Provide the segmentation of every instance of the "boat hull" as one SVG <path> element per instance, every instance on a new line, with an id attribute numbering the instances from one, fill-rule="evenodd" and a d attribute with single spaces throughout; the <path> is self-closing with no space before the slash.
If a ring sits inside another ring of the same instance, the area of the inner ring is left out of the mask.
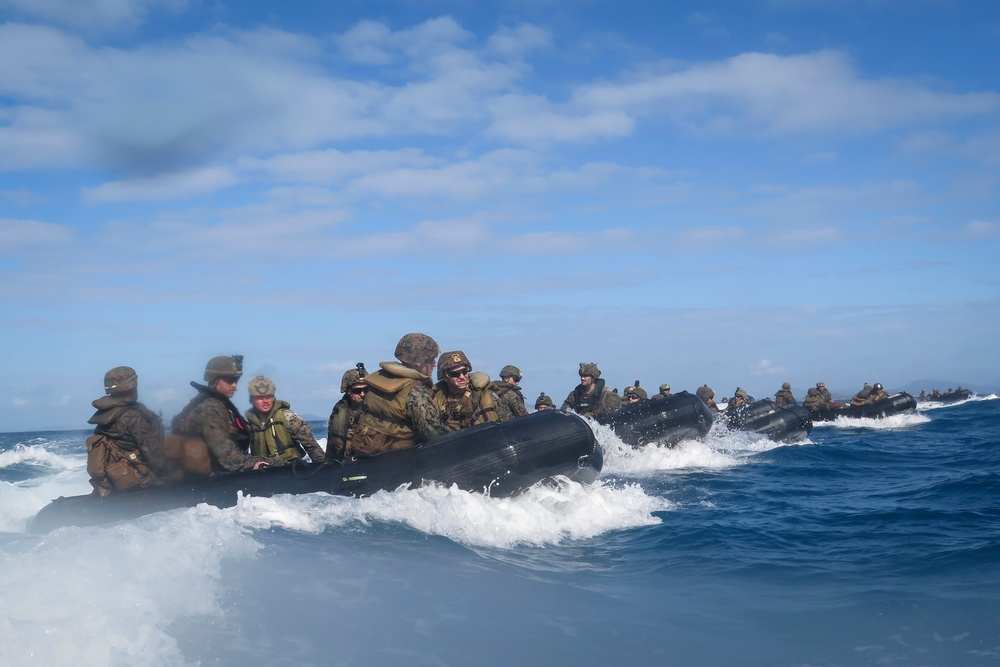
<path id="1" fill-rule="evenodd" d="M 811 414 L 814 421 L 830 421 L 842 417 L 876 419 L 894 415 L 912 413 L 916 408 L 917 402 L 913 396 L 905 392 L 900 392 L 878 402 L 857 406 L 851 406 L 842 410 L 813 411 Z"/>
<path id="2" fill-rule="evenodd" d="M 652 444 L 672 446 L 683 440 L 703 438 L 709 431 L 713 422 L 713 416 L 702 400 L 685 391 L 663 398 L 659 398 L 626 405 L 617 411 L 594 418 L 598 423 L 609 426 L 624 443 L 632 447 L 639 447 Z"/>
<path id="3" fill-rule="evenodd" d="M 777 406 L 772 399 L 762 399 L 726 415 L 726 423 L 731 429 L 749 431 L 764 435 L 776 442 L 798 442 L 807 438 L 813 427 L 813 421 L 809 410 L 801 406 Z"/>
<path id="4" fill-rule="evenodd" d="M 506 422 L 485 424 L 448 434 L 417 447 L 351 460 L 341 464 L 305 464 L 240 473 L 223 473 L 199 482 L 173 484 L 103 497 L 88 495 L 58 498 L 40 511 L 29 527 L 32 532 L 46 532 L 63 525 L 91 525 L 132 518 L 155 512 L 207 503 L 221 508 L 236 505 L 238 492 L 248 496 L 268 497 L 276 495 L 323 492 L 335 495 L 359 496 L 432 482 L 497 496 L 511 496 L 544 479 L 562 475 L 585 484 L 595 481 L 604 461 L 591 428 L 576 415 L 554 411 L 542 411 Z"/>

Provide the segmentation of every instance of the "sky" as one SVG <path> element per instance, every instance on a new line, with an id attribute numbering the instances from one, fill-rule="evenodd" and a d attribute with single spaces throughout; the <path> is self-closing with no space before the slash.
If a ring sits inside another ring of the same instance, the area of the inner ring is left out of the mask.
<path id="1" fill-rule="evenodd" d="M 264 373 L 298 413 L 324 419 L 339 396 L 340 376 L 359 361 L 374 371 L 407 332 L 424 332 L 493 376 L 506 364 L 520 366 L 529 406 L 542 390 L 560 402 L 576 385 L 579 362 L 597 362 L 609 387 L 672 385 L 674 391 L 710 384 L 721 398 L 742 387 L 761 399 L 789 381 L 799 399 L 819 379 L 841 395 L 878 380 L 890 391 L 922 380 L 1000 388 L 1000 268 L 1000 3 L 983 1 L 793 0 L 614 1 L 592 0 L 364 0 L 272 2 L 258 0 L 0 0 L 0 335 L 4 432 L 86 428 L 107 369 L 128 364 L 139 374 L 140 400 L 169 418 L 184 407 L 211 356 L 243 354 L 246 379 Z M 249 406 L 243 381 L 235 403 Z"/>

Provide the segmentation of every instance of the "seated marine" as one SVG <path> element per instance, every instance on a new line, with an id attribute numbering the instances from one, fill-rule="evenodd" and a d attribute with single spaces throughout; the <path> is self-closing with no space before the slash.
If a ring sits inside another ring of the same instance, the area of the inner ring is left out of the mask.
<path id="1" fill-rule="evenodd" d="M 88 439 L 88 470 L 95 493 L 103 497 L 113 492 L 162 484 L 169 476 L 171 468 L 163 449 L 163 426 L 161 418 L 138 401 L 137 374 L 131 367 L 119 366 L 108 371 L 104 378 L 105 396 L 92 402 L 97 411 L 87 422 L 95 425 L 94 436 Z"/>
<path id="2" fill-rule="evenodd" d="M 873 387 L 866 383 L 862 389 L 853 396 L 850 402 L 851 405 L 856 407 L 865 405 L 871 402 L 870 399 Z"/>
<path id="3" fill-rule="evenodd" d="M 475 383 L 471 380 L 472 366 L 464 352 L 459 350 L 442 354 L 438 361 L 437 375 L 439 380 L 431 389 L 432 399 L 443 421 L 452 431 L 487 422 L 499 422 L 500 418 L 497 406 L 499 400 L 491 390 L 488 375 L 482 374 L 481 378 Z"/>
<path id="4" fill-rule="evenodd" d="M 367 374 L 363 363 L 358 363 L 355 368 L 350 369 L 343 374 L 340 389 L 343 395 L 333 408 L 328 423 L 328 429 L 326 449 L 326 456 L 328 461 L 343 461 L 354 431 L 360 420 L 364 398 L 368 390 L 368 385 L 364 379 Z"/>
<path id="5" fill-rule="evenodd" d="M 707 384 L 705 384 L 696 390 L 696 394 L 706 405 L 710 411 L 713 414 L 720 412 L 719 408 L 714 399 L 715 393 Z"/>
<path id="6" fill-rule="evenodd" d="M 641 387 L 639 382 L 637 379 L 632 387 L 631 385 L 624 390 L 625 405 L 637 403 L 648 400 L 647 392 Z"/>
<path id="7" fill-rule="evenodd" d="M 542 392 L 536 400 L 533 408 L 537 411 L 541 410 L 554 409 L 554 405 L 552 400 L 549 396 Z"/>
<path id="8" fill-rule="evenodd" d="M 785 407 L 797 405 L 797 402 L 791 391 L 791 386 L 789 382 L 784 382 L 779 390 L 775 394 L 775 405 L 779 407 Z"/>
<path id="9" fill-rule="evenodd" d="M 256 376 L 247 384 L 252 408 L 244 412 L 251 428 L 250 455 L 265 458 L 277 458 L 289 462 L 302 460 L 306 453 L 314 464 L 324 461 L 325 454 L 313 435 L 310 427 L 299 415 L 292 411 L 289 402 L 275 399 L 275 383 L 265 376 Z"/>

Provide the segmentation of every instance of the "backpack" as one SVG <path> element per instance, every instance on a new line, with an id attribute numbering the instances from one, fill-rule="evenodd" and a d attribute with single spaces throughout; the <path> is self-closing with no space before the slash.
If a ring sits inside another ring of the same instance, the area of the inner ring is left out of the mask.
<path id="1" fill-rule="evenodd" d="M 116 491 L 121 492 L 158 483 L 158 479 L 138 452 L 124 450 L 110 437 L 104 433 L 96 433 L 87 439 L 87 469 L 96 492 L 102 497 Z"/>

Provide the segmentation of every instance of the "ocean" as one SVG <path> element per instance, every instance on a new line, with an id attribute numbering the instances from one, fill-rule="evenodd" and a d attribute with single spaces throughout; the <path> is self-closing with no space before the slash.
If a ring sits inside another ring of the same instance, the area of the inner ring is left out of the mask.
<path id="1" fill-rule="evenodd" d="M 774 666 L 909 665 L 998 665 L 1000 656 L 1000 401 L 995 395 L 891 418 L 817 424 L 808 441 L 787 445 L 715 429 L 705 440 L 667 448 L 627 449 L 604 427 L 596 427 L 606 458 L 599 482 L 588 486 L 567 482 L 540 485 L 515 498 L 497 499 L 449 488 L 425 487 L 354 499 L 317 494 L 243 499 L 231 509 L 200 506 L 97 527 L 59 529 L 42 537 L 25 532 L 28 520 L 52 498 L 89 492 L 83 443 L 90 431 L 0 433 L 0 665 L 84 666 L 527 665 L 751 665 Z"/>

